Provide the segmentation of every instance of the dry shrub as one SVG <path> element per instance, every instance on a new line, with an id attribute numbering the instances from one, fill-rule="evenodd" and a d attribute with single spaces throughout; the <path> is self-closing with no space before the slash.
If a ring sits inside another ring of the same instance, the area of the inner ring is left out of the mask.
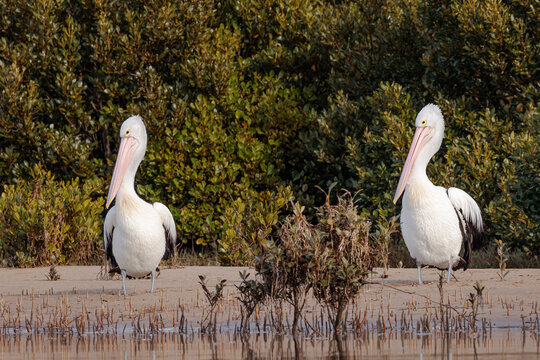
<path id="1" fill-rule="evenodd" d="M 263 248 L 261 256 L 256 258 L 256 269 L 261 278 L 269 298 L 273 300 L 276 313 L 279 314 L 282 307 L 280 302 L 285 301 L 292 306 L 294 311 L 292 329 L 293 334 L 296 332 L 300 315 L 305 304 L 306 296 L 311 287 L 311 270 L 313 257 L 319 242 L 318 233 L 314 231 L 313 225 L 309 223 L 303 213 L 304 208 L 297 203 L 293 205 L 293 214 L 285 219 L 279 231 L 279 245 L 269 240 Z M 274 327 L 281 328 L 279 323 Z"/>
<path id="2" fill-rule="evenodd" d="M 361 288 L 365 279 L 377 262 L 377 255 L 374 251 L 369 240 L 369 232 L 371 224 L 368 220 L 360 216 L 355 205 L 353 196 L 347 192 L 338 197 L 336 206 L 330 203 L 330 194 L 327 194 L 325 204 L 317 209 L 317 215 L 319 222 L 315 229 L 321 241 L 315 250 L 312 265 L 312 282 L 314 297 L 325 306 L 336 333 L 341 332 L 344 317 L 349 301 L 357 295 Z"/>
<path id="3" fill-rule="evenodd" d="M 284 220 L 280 229 L 278 242 L 268 241 L 262 247 L 261 255 L 256 258 L 256 267 L 261 286 L 267 295 L 266 300 L 271 299 L 276 310 L 281 309 L 281 302 L 285 301 L 292 305 L 294 312 L 292 332 L 296 332 L 298 322 L 309 290 L 313 289 L 314 297 L 326 308 L 336 333 L 341 331 L 344 317 L 349 301 L 357 295 L 360 290 L 364 280 L 378 260 L 378 254 L 372 250 L 369 231 L 371 223 L 359 214 L 352 195 L 347 192 L 337 197 L 337 205 L 332 205 L 328 193 L 324 204 L 316 209 L 317 225 L 310 223 L 303 214 L 304 208 L 297 204 L 293 205 L 293 213 Z"/>
<path id="4" fill-rule="evenodd" d="M 377 251 L 379 255 L 379 262 L 378 266 L 381 266 L 383 268 L 383 272 L 381 275 L 382 278 L 388 278 L 389 262 L 389 257 L 391 252 L 390 247 L 393 240 L 393 234 L 398 233 L 398 225 L 399 223 L 397 215 L 389 219 L 388 221 L 385 217 L 381 216 L 380 223 L 377 224 L 375 230 L 371 232 L 371 236 L 372 240 L 377 248 Z"/>
<path id="5" fill-rule="evenodd" d="M 265 289 L 265 284 L 257 280 L 249 279 L 250 274 L 245 270 L 239 273 L 242 280 L 239 285 L 235 285 L 238 291 L 239 295 L 236 297 L 241 304 L 241 331 L 245 333 L 249 332 L 249 321 L 257 306 L 265 301 L 267 297 L 267 293 Z"/>

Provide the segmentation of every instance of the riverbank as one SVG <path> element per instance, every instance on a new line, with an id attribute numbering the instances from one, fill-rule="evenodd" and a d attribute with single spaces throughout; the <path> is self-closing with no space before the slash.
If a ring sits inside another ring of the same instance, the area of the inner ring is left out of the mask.
<path id="1" fill-rule="evenodd" d="M 183 322 L 187 331 L 199 331 L 201 323 L 210 308 L 199 283 L 199 275 L 205 275 L 211 290 L 219 279 L 227 279 L 223 300 L 216 310 L 218 330 L 224 332 L 237 330 L 240 323 L 240 304 L 236 297 L 238 292 L 235 286 L 241 282 L 239 272 L 248 268 L 211 266 L 205 267 L 194 266 L 172 269 L 163 269 L 157 279 L 154 293 L 149 294 L 150 280 L 144 279 L 127 280 L 128 297 L 121 295 L 121 280 L 97 280 L 100 266 L 62 266 L 57 268 L 60 279 L 56 281 L 46 280 L 49 268 L 16 269 L 0 268 L 0 324 L 5 331 L 32 331 L 53 327 L 80 333 L 133 331 L 134 327 L 172 330 Z M 468 299 L 470 293 L 476 294 L 474 287 L 478 280 L 483 285 L 482 304 L 478 309 L 477 319 L 493 329 L 537 327 L 538 301 L 540 297 L 540 269 L 510 269 L 505 279 L 501 281 L 497 269 L 470 269 L 465 272 L 459 271 L 450 284 L 444 284 L 443 293 L 445 302 L 449 301 L 454 316 L 467 316 L 470 306 Z M 364 317 L 366 329 L 382 326 L 385 331 L 398 326 L 403 319 L 413 326 L 423 319 L 436 317 L 440 299 L 438 285 L 439 271 L 432 269 L 423 269 L 424 285 L 418 285 L 416 269 L 390 269 L 386 279 L 381 279 L 378 274 L 373 274 L 361 293 L 349 307 L 349 319 Z M 324 314 L 319 304 L 310 297 L 306 306 L 303 326 L 309 334 L 311 326 L 319 329 L 324 328 Z M 271 326 L 268 315 L 273 309 L 260 309 L 252 319 L 254 328 L 260 331 L 264 325 Z M 284 323 L 287 324 L 288 313 L 286 309 Z"/>

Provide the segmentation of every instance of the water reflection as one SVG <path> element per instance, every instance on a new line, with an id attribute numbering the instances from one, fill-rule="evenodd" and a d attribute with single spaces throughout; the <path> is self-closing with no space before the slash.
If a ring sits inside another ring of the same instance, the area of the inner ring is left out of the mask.
<path id="1" fill-rule="evenodd" d="M 403 358 L 420 359 L 453 359 L 465 357 L 475 359 L 480 359 L 499 354 L 505 354 L 506 359 L 538 358 L 540 354 L 540 345 L 538 332 L 495 332 L 484 335 L 460 333 L 443 336 L 430 334 L 422 335 L 399 333 L 379 335 L 373 333 L 355 334 L 350 333 L 343 337 L 326 339 L 318 338 L 283 336 L 268 334 L 253 334 L 246 337 L 231 333 L 208 336 L 197 334 L 182 335 L 170 332 L 157 334 L 149 337 L 100 335 L 76 336 L 16 335 L 0 336 L 0 359 L 66 358 L 104 359 L 109 358 L 132 359 L 161 359 L 165 358 L 184 359 L 221 359 L 226 358 L 261 359 L 347 359 L 384 357 L 391 359 Z"/>

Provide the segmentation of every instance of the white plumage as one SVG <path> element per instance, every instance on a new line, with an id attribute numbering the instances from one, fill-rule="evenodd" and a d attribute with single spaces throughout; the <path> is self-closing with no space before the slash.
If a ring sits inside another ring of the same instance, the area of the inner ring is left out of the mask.
<path id="1" fill-rule="evenodd" d="M 174 255 L 176 240 L 176 231 L 173 217 L 166 206 L 158 202 L 151 204 L 144 201 L 136 193 L 134 187 L 135 174 L 146 150 L 147 139 L 146 130 L 144 124 L 139 116 L 132 116 L 123 123 L 120 131 L 121 143 L 117 160 L 113 174 L 107 202 L 107 208 L 116 197 L 116 203 L 107 214 L 104 225 L 104 238 L 107 257 L 112 262 L 113 270 L 121 273 L 123 282 L 123 291 L 126 295 L 125 276 L 140 277 L 151 274 L 152 278 L 150 292 L 153 292 L 156 269 L 162 259 Z"/>
<path id="2" fill-rule="evenodd" d="M 462 236 L 460 230 L 457 216 L 444 188 L 437 187 L 432 184 L 419 184 L 419 182 L 413 182 L 408 184 L 404 194 L 401 221 L 401 230 L 406 244 L 411 256 L 421 263 L 444 268 L 448 267 L 450 259 L 457 260 L 461 248 Z"/>
<path id="3" fill-rule="evenodd" d="M 483 226 L 480 209 L 474 200 L 465 192 L 456 188 L 445 188 L 433 185 L 426 175 L 426 167 L 433 155 L 439 150 L 444 134 L 444 121 L 440 109 L 435 105 L 429 104 L 421 110 L 415 121 L 417 129 L 398 185 L 394 199 L 394 204 L 404 192 L 401 216 L 401 228 L 403 237 L 411 256 L 416 260 L 418 268 L 418 280 L 421 285 L 421 265 L 429 265 L 441 268 L 448 268 L 448 281 L 453 267 L 466 269 L 469 263 L 471 249 L 481 241 L 483 234 Z M 463 258 L 459 256 L 461 244 L 466 239 L 465 250 Z"/>

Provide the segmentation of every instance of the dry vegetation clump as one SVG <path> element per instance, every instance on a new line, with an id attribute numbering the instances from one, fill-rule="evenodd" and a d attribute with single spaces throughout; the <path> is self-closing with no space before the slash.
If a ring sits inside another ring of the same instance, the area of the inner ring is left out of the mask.
<path id="1" fill-rule="evenodd" d="M 353 198 L 349 192 L 337 197 L 337 205 L 332 205 L 328 193 L 324 204 L 316 210 L 316 225 L 309 222 L 303 212 L 305 208 L 297 204 L 293 204 L 293 213 L 284 220 L 279 230 L 279 236 L 276 241 L 268 240 L 262 245 L 260 255 L 255 258 L 256 280 L 244 280 L 239 288 L 244 300 L 240 301 L 250 306 L 243 311 L 249 315 L 253 307 L 263 302 L 273 307 L 272 320 L 274 328 L 279 331 L 283 330 L 282 316 L 282 304 L 285 300 L 293 309 L 292 333 L 296 334 L 308 292 L 312 290 L 315 297 L 327 310 L 333 329 L 337 333 L 342 331 L 344 315 L 350 300 L 358 294 L 366 277 L 379 260 L 378 254 L 373 250 L 369 232 L 371 223 L 359 214 Z"/>
<path id="2" fill-rule="evenodd" d="M 261 256 L 257 257 L 255 267 L 263 282 L 269 297 L 279 305 L 284 300 L 293 307 L 293 315 L 292 332 L 296 333 L 300 317 L 305 304 L 307 294 L 312 287 L 311 271 L 313 264 L 313 259 L 319 240 L 318 234 L 315 230 L 313 225 L 309 223 L 303 213 L 304 208 L 297 203 L 293 205 L 293 214 L 285 219 L 279 231 L 279 244 L 269 241 L 265 244 Z"/>
<path id="3" fill-rule="evenodd" d="M 247 333 L 249 330 L 249 321 L 253 313 L 259 304 L 263 303 L 267 297 L 267 292 L 265 291 L 265 287 L 263 283 L 257 280 L 249 279 L 250 274 L 245 270 L 239 273 L 242 280 L 240 284 L 235 286 L 240 294 L 237 297 L 241 304 L 241 323 L 240 328 L 243 333 Z"/>
<path id="4" fill-rule="evenodd" d="M 46 274 L 46 279 L 50 281 L 55 281 L 60 279 L 60 275 L 57 271 L 56 266 L 54 263 L 50 265 L 48 274 Z"/>
<path id="5" fill-rule="evenodd" d="M 361 288 L 365 279 L 376 264 L 378 255 L 374 252 L 369 239 L 370 222 L 358 214 L 357 208 L 354 204 L 354 199 L 348 192 L 338 197 L 336 206 L 330 203 L 330 197 L 328 193 L 324 205 L 318 208 L 317 215 L 319 222 L 315 229 L 321 241 L 315 251 L 312 267 L 312 285 L 315 298 L 325 306 L 336 333 L 341 332 L 344 318 L 349 301 L 357 295 Z"/>
<path id="6" fill-rule="evenodd" d="M 218 279 L 218 282 L 215 286 L 215 290 L 210 290 L 207 285 L 207 280 L 205 275 L 199 275 L 199 284 L 201 285 L 204 294 L 208 301 L 210 308 L 206 314 L 205 313 L 201 322 L 201 333 L 216 333 L 217 322 L 216 318 L 217 318 L 216 308 L 219 303 L 223 300 L 223 291 L 226 285 L 226 279 Z"/>
<path id="7" fill-rule="evenodd" d="M 382 278 L 387 278 L 389 274 L 387 274 L 389 267 L 389 259 L 391 251 L 390 247 L 394 239 L 393 234 L 396 234 L 398 231 L 398 226 L 399 222 L 397 216 L 393 216 L 390 220 L 386 220 L 383 216 L 382 218 L 382 222 L 376 225 L 376 230 L 371 232 L 371 237 L 377 249 L 379 256 L 379 265 L 383 267 L 383 272 L 381 275 Z M 406 255 L 410 257 L 408 253 Z"/>
<path id="8" fill-rule="evenodd" d="M 495 243 L 497 247 L 497 259 L 499 267 L 499 272 L 498 274 L 501 280 L 505 280 L 503 279 L 508 275 L 509 271 L 506 271 L 507 264 L 506 263 L 508 259 L 507 257 L 506 250 L 506 244 L 501 240 L 496 238 Z"/>

